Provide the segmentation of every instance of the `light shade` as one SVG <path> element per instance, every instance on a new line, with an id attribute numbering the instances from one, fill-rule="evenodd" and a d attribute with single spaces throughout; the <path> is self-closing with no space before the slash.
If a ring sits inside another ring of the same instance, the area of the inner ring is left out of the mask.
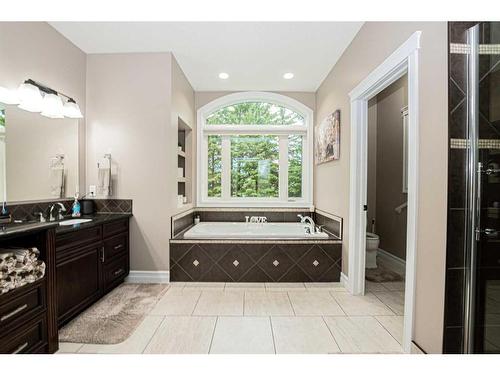
<path id="1" fill-rule="evenodd" d="M 224 79 L 224 80 L 229 78 L 229 74 L 224 72 L 220 72 L 222 73 L 218 73 L 220 74 L 218 75 L 220 79 Z"/>
<path id="2" fill-rule="evenodd" d="M 34 112 L 42 112 L 42 106 L 43 98 L 38 87 L 28 83 L 24 83 L 19 86 L 18 92 L 19 102 L 19 108 L 27 111 Z"/>
<path id="3" fill-rule="evenodd" d="M 294 76 L 295 75 L 291 72 L 288 72 L 284 74 L 283 77 L 283 78 L 288 80 L 293 78 Z"/>
<path id="4" fill-rule="evenodd" d="M 78 105 L 78 104 L 73 101 L 69 101 L 64 104 L 63 113 L 65 117 L 72 118 L 76 119 L 83 118 L 83 116 Z"/>
<path id="5" fill-rule="evenodd" d="M 43 110 L 41 114 L 46 117 L 53 118 L 63 118 L 63 111 L 64 107 L 61 99 L 58 95 L 46 93 L 43 99 Z"/>
<path id="6" fill-rule="evenodd" d="M 8 88 L 2 87 L 0 85 L 0 102 L 6 104 L 19 104 L 19 99 L 16 91 L 7 89 Z"/>

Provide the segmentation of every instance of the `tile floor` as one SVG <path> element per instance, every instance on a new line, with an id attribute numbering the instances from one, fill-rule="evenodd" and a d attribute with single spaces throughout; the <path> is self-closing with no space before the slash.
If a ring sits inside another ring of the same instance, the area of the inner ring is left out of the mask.
<path id="1" fill-rule="evenodd" d="M 99 345 L 68 343 L 60 343 L 59 353 L 117 353 L 214 354 L 263 354 L 393 353 L 400 353 L 403 323 L 404 283 L 386 283 L 376 284 L 368 282 L 366 296 L 352 296 L 338 283 L 171 283 L 166 293 L 127 340 L 117 345 Z"/>

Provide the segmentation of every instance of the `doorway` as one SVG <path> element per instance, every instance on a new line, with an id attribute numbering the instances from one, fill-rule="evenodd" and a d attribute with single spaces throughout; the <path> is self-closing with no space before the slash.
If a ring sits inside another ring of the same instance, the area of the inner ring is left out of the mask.
<path id="1" fill-rule="evenodd" d="M 351 135 L 349 234 L 349 253 L 348 288 L 351 293 L 357 295 L 365 294 L 365 286 L 366 237 L 367 217 L 367 195 L 368 111 L 368 102 L 389 86 L 405 75 L 408 77 L 408 103 L 407 132 L 408 138 L 407 161 L 407 218 L 404 313 L 403 336 L 403 350 L 409 354 L 411 348 L 413 325 L 413 316 L 415 289 L 415 265 L 417 222 L 418 152 L 418 56 L 421 32 L 417 31 L 356 87 L 350 92 L 351 104 Z"/>

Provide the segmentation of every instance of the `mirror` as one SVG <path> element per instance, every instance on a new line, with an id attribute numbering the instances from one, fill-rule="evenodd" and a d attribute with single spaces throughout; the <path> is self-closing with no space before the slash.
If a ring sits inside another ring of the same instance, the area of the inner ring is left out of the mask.
<path id="1" fill-rule="evenodd" d="M 0 102 L 0 199 L 8 202 L 50 199 L 73 197 L 78 188 L 78 120 L 66 118 L 60 119 L 53 119 L 45 117 L 38 113 L 34 113 L 23 110 L 14 105 L 5 105 Z"/>

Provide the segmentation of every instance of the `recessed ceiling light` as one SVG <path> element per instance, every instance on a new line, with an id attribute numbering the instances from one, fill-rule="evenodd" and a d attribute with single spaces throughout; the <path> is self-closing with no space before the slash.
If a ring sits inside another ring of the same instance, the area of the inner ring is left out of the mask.
<path id="1" fill-rule="evenodd" d="M 220 74 L 218 75 L 220 79 L 227 79 L 229 78 L 229 74 L 224 72 L 220 72 L 222 73 L 218 73 Z"/>
<path id="2" fill-rule="evenodd" d="M 290 72 L 288 72 L 284 74 L 283 77 L 283 78 L 288 80 L 293 78 L 294 76 L 294 74 Z"/>

